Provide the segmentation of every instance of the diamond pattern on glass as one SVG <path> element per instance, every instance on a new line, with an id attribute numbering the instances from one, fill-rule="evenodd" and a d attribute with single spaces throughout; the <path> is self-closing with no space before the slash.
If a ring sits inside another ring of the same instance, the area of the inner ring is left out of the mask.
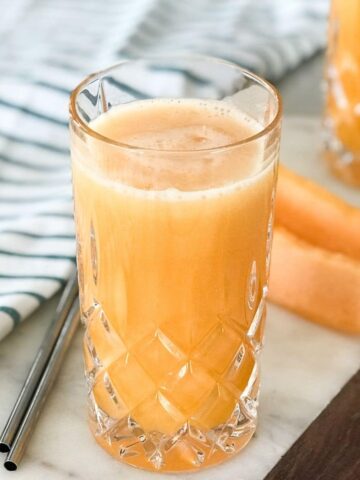
<path id="1" fill-rule="evenodd" d="M 93 385 L 92 389 L 92 393 L 93 399 L 97 407 L 99 408 L 109 416 L 114 418 L 121 419 L 129 413 L 129 409 L 123 401 L 121 397 L 117 393 L 107 372 L 108 371 L 104 371 L 96 380 Z"/>
<path id="2" fill-rule="evenodd" d="M 156 393 L 156 386 L 149 375 L 144 370 L 132 354 L 127 353 L 127 354 L 119 358 L 107 367 L 108 376 L 119 398 L 121 398 L 130 410 L 134 408 L 151 395 Z"/>
<path id="3" fill-rule="evenodd" d="M 201 341 L 219 322 L 219 316 L 214 312 L 208 313 L 200 313 L 196 314 L 196 320 L 194 319 L 193 314 L 189 315 L 180 312 L 172 316 L 161 322 L 160 327 L 164 335 L 168 338 L 186 355 L 190 355 L 192 351 Z"/>
<path id="4" fill-rule="evenodd" d="M 259 353 L 262 348 L 263 342 L 263 336 L 265 324 L 266 310 L 266 303 L 265 299 L 267 294 L 267 287 L 264 287 L 263 291 L 263 295 L 256 310 L 248 330 L 247 335 L 254 350 L 255 354 Z"/>
<path id="5" fill-rule="evenodd" d="M 112 327 L 105 313 L 99 305 L 91 315 L 91 318 L 88 322 L 86 337 L 87 339 L 96 338 L 96 355 L 101 364 L 105 367 L 107 366 L 119 357 L 126 354 L 127 350 L 122 340 Z"/>
<path id="6" fill-rule="evenodd" d="M 170 371 L 176 370 L 181 364 L 185 362 L 186 358 L 182 351 L 159 329 L 157 329 L 154 334 L 149 335 L 142 340 L 131 349 L 142 366 L 153 378 L 160 378 Z"/>
<path id="7" fill-rule="evenodd" d="M 242 400 L 240 399 L 236 404 L 231 416 L 229 418 L 226 423 L 226 426 L 230 428 L 232 437 L 238 437 L 244 435 L 245 432 L 254 429 L 256 422 L 256 418 L 250 415 Z"/>
<path id="8" fill-rule="evenodd" d="M 115 427 L 118 423 L 118 419 L 112 416 L 107 412 L 101 408 L 101 407 L 97 402 L 93 393 L 90 393 L 89 398 L 89 408 L 90 418 L 95 428 L 94 432 L 96 436 L 104 436 Z"/>
<path id="9" fill-rule="evenodd" d="M 101 361 L 98 356 L 97 351 L 91 337 L 86 333 L 84 337 L 84 352 L 85 364 L 87 368 L 87 373 L 92 375 L 91 376 L 94 380 L 100 368 L 103 366 Z"/>
<path id="10" fill-rule="evenodd" d="M 234 391 L 237 396 L 242 393 L 246 386 L 249 378 L 256 364 L 256 359 L 251 347 L 248 345 L 241 350 L 241 358 L 239 355 L 239 358 L 231 364 L 228 370 L 223 377 L 225 385 L 232 391 Z"/>
<path id="11" fill-rule="evenodd" d="M 255 304 L 259 298 L 255 298 L 248 332 L 244 331 L 240 319 L 236 320 L 228 315 L 219 315 L 216 319 L 216 324 L 211 324 L 205 336 L 190 353 L 182 351 L 176 338 L 169 338 L 165 333 L 163 327 L 154 329 L 152 333 L 144 332 L 144 337 L 129 348 L 116 332 L 99 302 L 95 301 L 84 314 L 87 329 L 84 340 L 86 372 L 89 388 L 90 416 L 95 436 L 110 445 L 116 455 L 134 465 L 144 457 L 154 470 L 161 470 L 166 467 L 167 455 L 175 455 L 182 459 L 183 464 L 196 468 L 211 461 L 220 452 L 230 455 L 246 443 L 255 429 L 259 384 L 257 356 L 261 346 L 265 311 L 265 298 L 261 298 L 255 310 Z"/>
<path id="12" fill-rule="evenodd" d="M 95 298 L 93 302 L 87 309 L 82 309 L 81 313 L 82 323 L 86 326 L 91 319 L 94 314 L 99 307 L 99 304 Z"/>
<path id="13" fill-rule="evenodd" d="M 194 362 L 190 361 L 183 365 L 180 369 L 174 372 L 170 373 L 162 383 L 161 390 L 165 396 L 171 402 L 178 406 L 180 410 L 186 413 L 193 412 L 204 400 L 208 396 L 215 385 L 215 380 L 204 368 Z"/>
<path id="14" fill-rule="evenodd" d="M 218 383 L 214 387 L 206 399 L 195 414 L 191 418 L 190 423 L 199 426 L 205 430 L 213 428 L 224 423 L 228 418 L 233 410 L 236 403 L 236 397 L 227 389 L 222 385 Z"/>
<path id="15" fill-rule="evenodd" d="M 229 366 L 232 360 L 237 356 L 239 348 L 241 348 L 242 342 L 240 334 L 228 325 L 223 323 L 218 323 L 213 330 L 210 331 L 195 350 L 194 349 L 193 357 L 198 363 L 203 365 L 204 367 L 221 375 Z"/>
<path id="16" fill-rule="evenodd" d="M 188 428 L 187 430 L 191 441 L 196 442 L 196 444 L 202 446 L 203 448 L 206 447 L 210 447 L 212 444 L 207 435 L 208 429 L 204 430 L 198 425 L 195 425 L 196 421 L 195 415 L 191 422 L 188 423 Z"/>
<path id="17" fill-rule="evenodd" d="M 144 430 L 149 432 L 154 431 L 160 431 L 164 434 L 172 435 L 186 422 L 186 416 L 168 400 L 165 396 L 159 392 L 150 397 L 137 406 L 132 412 L 132 416 L 141 426 Z"/>

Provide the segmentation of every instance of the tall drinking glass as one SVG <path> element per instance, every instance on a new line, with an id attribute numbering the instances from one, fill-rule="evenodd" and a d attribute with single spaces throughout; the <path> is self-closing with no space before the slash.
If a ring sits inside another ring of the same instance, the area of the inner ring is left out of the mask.
<path id="1" fill-rule="evenodd" d="M 278 157 L 281 109 L 279 96 L 274 87 L 255 75 L 225 61 L 199 56 L 173 56 L 127 61 L 88 77 L 73 92 L 70 105 L 72 166 L 77 238 L 77 256 L 83 321 L 85 325 L 84 352 L 91 429 L 97 442 L 114 457 L 128 464 L 150 470 L 183 471 L 200 469 L 231 457 L 249 441 L 256 427 L 259 384 L 259 356 L 262 347 L 272 232 L 273 209 Z"/>

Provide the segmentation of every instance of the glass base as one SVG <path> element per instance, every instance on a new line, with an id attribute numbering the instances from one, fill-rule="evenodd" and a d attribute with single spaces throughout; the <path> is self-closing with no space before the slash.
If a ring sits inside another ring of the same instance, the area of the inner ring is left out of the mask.
<path id="1" fill-rule="evenodd" d="M 247 444 L 256 428 L 259 387 L 259 355 L 261 350 L 265 315 L 265 292 L 253 314 L 253 319 L 246 333 L 234 320 L 218 319 L 219 324 L 209 331 L 188 356 L 183 358 L 179 348 L 158 329 L 150 335 L 151 343 L 141 340 L 139 350 L 135 344 L 130 351 L 120 345 L 117 333 L 106 319 L 103 309 L 97 303 L 90 311 L 83 314 L 83 321 L 88 322 L 84 340 L 84 349 L 86 369 L 85 374 L 88 386 L 89 417 L 91 430 L 97 442 L 115 458 L 130 465 L 152 471 L 177 472 L 193 471 L 217 464 L 233 456 Z M 150 350 L 151 356 L 145 355 Z"/>
<path id="2" fill-rule="evenodd" d="M 85 375 L 88 387 L 89 416 L 91 430 L 97 442 L 115 458 L 127 464 L 152 471 L 177 472 L 195 471 L 221 462 L 233 456 L 247 444 L 256 429 L 260 374 L 259 369 L 259 357 L 262 347 L 263 330 L 266 311 L 265 304 L 266 288 L 252 314 L 252 321 L 246 332 L 238 322 L 229 317 L 217 318 L 217 324 L 206 333 L 187 355 L 163 331 L 158 328 L 128 350 L 122 342 L 121 338 L 106 317 L 101 305 L 97 303 L 82 315 L 87 326 L 84 341 Z"/>
<path id="3" fill-rule="evenodd" d="M 121 420 L 104 432 L 99 432 L 99 423 L 90 419 L 90 428 L 98 444 L 111 455 L 118 460 L 131 466 L 155 472 L 170 472 L 175 473 L 195 471 L 221 463 L 230 458 L 247 445 L 256 430 L 256 418 L 249 417 L 244 406 L 239 402 L 236 406 L 232 415 L 226 423 L 209 430 L 198 428 L 188 423 L 184 424 L 174 435 L 165 435 L 157 431 L 145 432 L 130 416 Z"/>

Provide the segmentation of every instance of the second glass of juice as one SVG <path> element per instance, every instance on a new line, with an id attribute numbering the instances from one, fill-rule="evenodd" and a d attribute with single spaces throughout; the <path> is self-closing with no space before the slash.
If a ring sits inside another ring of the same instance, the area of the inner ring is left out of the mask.
<path id="1" fill-rule="evenodd" d="M 85 326 L 84 353 L 88 390 L 90 426 L 97 442 L 114 457 L 128 464 L 150 470 L 171 471 L 197 470 L 229 458 L 246 445 L 255 431 L 259 388 L 259 358 L 263 338 L 280 130 L 281 107 L 277 91 L 262 79 L 228 62 L 199 56 L 176 56 L 127 61 L 89 77 L 72 93 L 71 108 L 72 161 L 77 237 L 77 251 L 82 317 Z"/>
<path id="2" fill-rule="evenodd" d="M 324 132 L 325 142 L 324 155 L 332 171 L 340 178 L 346 182 L 355 186 L 360 186 L 360 0 L 332 0 L 329 22 L 329 30 L 327 62 L 325 73 L 326 87 L 326 104 L 324 120 Z"/>

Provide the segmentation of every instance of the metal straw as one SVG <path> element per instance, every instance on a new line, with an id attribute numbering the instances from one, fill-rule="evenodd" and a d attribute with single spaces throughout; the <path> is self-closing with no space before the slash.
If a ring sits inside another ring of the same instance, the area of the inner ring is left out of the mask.
<path id="1" fill-rule="evenodd" d="M 58 305 L 54 317 L 41 345 L 15 404 L 2 433 L 0 439 L 0 452 L 9 452 L 16 434 L 25 415 L 32 398 L 41 378 L 43 372 L 49 360 L 49 358 L 70 310 L 78 293 L 76 270 L 66 285 Z"/>
<path id="2" fill-rule="evenodd" d="M 71 307 L 57 341 L 35 392 L 18 431 L 12 444 L 10 451 L 7 456 L 4 465 L 7 470 L 16 470 L 24 454 L 29 439 L 32 434 L 42 408 L 50 391 L 62 364 L 67 350 L 78 325 L 80 316 L 79 311 L 79 300 L 77 297 Z"/>

